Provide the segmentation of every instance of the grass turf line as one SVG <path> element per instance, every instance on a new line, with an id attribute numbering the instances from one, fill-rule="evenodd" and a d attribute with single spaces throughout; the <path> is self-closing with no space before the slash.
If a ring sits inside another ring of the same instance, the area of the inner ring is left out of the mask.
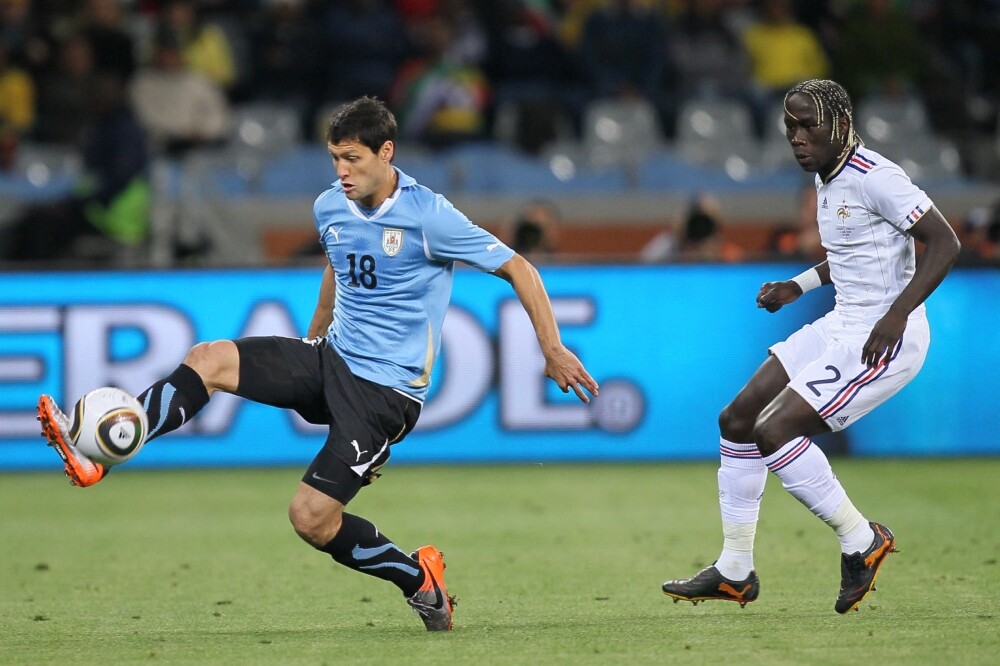
<path id="1" fill-rule="evenodd" d="M 701 664 L 734 659 L 753 664 L 830 664 L 891 662 L 913 664 L 988 664 L 1000 648 L 1000 577 L 996 479 L 1000 474 L 1000 460 L 881 461 L 833 460 L 834 468 L 861 512 L 895 530 L 901 553 L 892 555 L 860 612 L 841 617 L 832 610 L 840 579 L 836 537 L 770 478 L 758 530 L 756 564 L 762 580 L 761 598 L 743 610 L 733 603 L 675 604 L 658 590 L 663 579 L 690 575 L 716 558 L 721 544 L 714 464 L 450 467 L 395 467 L 351 504 L 351 510 L 371 519 L 404 549 L 433 542 L 446 553 L 448 590 L 459 597 L 454 633 L 428 634 L 392 585 L 345 569 L 299 541 L 287 522 L 286 507 L 302 471 L 294 469 L 167 471 L 117 470 L 92 489 L 72 489 L 60 473 L 0 474 L 0 664 L 113 663 L 200 664 L 559 664 L 658 663 Z"/>

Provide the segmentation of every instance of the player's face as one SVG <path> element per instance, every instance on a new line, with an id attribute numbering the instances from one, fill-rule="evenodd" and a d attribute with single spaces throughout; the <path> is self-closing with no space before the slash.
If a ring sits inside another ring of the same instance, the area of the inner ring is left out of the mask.
<path id="1" fill-rule="evenodd" d="M 834 143 L 832 137 L 832 120 L 829 113 L 821 124 L 818 112 L 811 97 L 802 93 L 795 93 L 787 99 L 784 119 L 787 137 L 791 145 L 795 159 L 803 170 L 810 173 L 818 173 L 823 177 L 829 174 L 836 166 L 844 145 L 839 141 Z"/>
<path id="2" fill-rule="evenodd" d="M 377 152 L 373 152 L 368 146 L 352 140 L 334 144 L 328 142 L 328 150 L 332 158 L 333 164 L 347 198 L 370 208 L 376 207 L 392 194 L 396 185 L 395 172 L 391 165 L 394 148 L 392 141 L 386 141 Z"/>

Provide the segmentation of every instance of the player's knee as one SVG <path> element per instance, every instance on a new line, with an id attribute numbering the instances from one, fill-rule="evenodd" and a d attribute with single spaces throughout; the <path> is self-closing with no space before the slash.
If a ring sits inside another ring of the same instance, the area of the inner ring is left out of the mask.
<path id="1" fill-rule="evenodd" d="M 318 511 L 307 502 L 296 498 L 290 504 L 288 513 L 289 519 L 296 533 L 305 541 L 316 548 L 321 548 L 330 542 L 338 532 L 342 523 L 342 514 L 338 512 Z"/>
<path id="2" fill-rule="evenodd" d="M 776 451 L 787 441 L 782 433 L 782 430 L 773 418 L 767 418 L 762 416 L 757 418 L 753 426 L 752 433 L 752 438 L 762 456 L 766 457 L 772 454 Z"/>
<path id="3" fill-rule="evenodd" d="M 234 343 L 228 340 L 198 343 L 190 349 L 182 362 L 196 371 L 202 379 L 209 390 L 220 389 L 234 391 L 238 380 L 238 352 Z"/>
<path id="4" fill-rule="evenodd" d="M 744 443 L 748 443 L 752 437 L 754 422 L 754 418 L 742 413 L 734 403 L 729 403 L 720 413 L 718 419 L 719 430 L 723 438 L 731 442 Z"/>

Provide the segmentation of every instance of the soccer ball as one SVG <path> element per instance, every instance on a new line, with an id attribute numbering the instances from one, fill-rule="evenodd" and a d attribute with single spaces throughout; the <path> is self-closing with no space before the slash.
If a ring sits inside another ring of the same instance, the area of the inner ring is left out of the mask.
<path id="1" fill-rule="evenodd" d="M 70 435 L 73 445 L 92 461 L 108 466 L 120 465 L 135 456 L 144 444 L 148 431 L 148 418 L 145 411 L 136 399 L 121 389 L 110 387 L 94 389 L 78 401 L 74 409 L 73 420 L 70 429 Z"/>

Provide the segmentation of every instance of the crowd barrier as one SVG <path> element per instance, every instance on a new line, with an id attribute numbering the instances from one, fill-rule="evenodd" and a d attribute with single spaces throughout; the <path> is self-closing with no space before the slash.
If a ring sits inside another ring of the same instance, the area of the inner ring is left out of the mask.
<path id="1" fill-rule="evenodd" d="M 576 461 L 645 461 L 715 459 L 718 451 L 717 414 L 765 358 L 767 347 L 832 307 L 832 289 L 816 290 L 774 315 L 756 308 L 754 300 L 760 283 L 798 273 L 798 267 L 787 265 L 612 266 L 553 266 L 542 269 L 566 344 L 577 353 L 601 386 L 601 395 L 587 407 L 542 377 L 543 362 L 531 328 L 507 282 L 469 269 L 456 270 L 453 300 L 443 332 L 442 351 L 418 428 L 393 450 L 393 461 L 466 463 Z M 314 307 L 321 270 L 295 269 L 0 274 L 0 464 L 4 470 L 58 468 L 58 461 L 39 436 L 33 407 L 40 393 L 51 393 L 65 408 L 94 386 L 117 385 L 136 393 L 171 371 L 197 341 L 253 335 L 303 335 Z M 1000 366 L 1000 271 L 956 269 L 928 301 L 933 343 L 923 370 L 900 394 L 847 430 L 842 450 L 860 456 L 1000 455 L 1000 422 L 992 395 L 995 369 Z M 203 412 L 183 429 L 153 441 L 129 467 L 300 465 L 308 462 L 323 443 L 323 431 L 288 413 L 218 393 Z"/>

